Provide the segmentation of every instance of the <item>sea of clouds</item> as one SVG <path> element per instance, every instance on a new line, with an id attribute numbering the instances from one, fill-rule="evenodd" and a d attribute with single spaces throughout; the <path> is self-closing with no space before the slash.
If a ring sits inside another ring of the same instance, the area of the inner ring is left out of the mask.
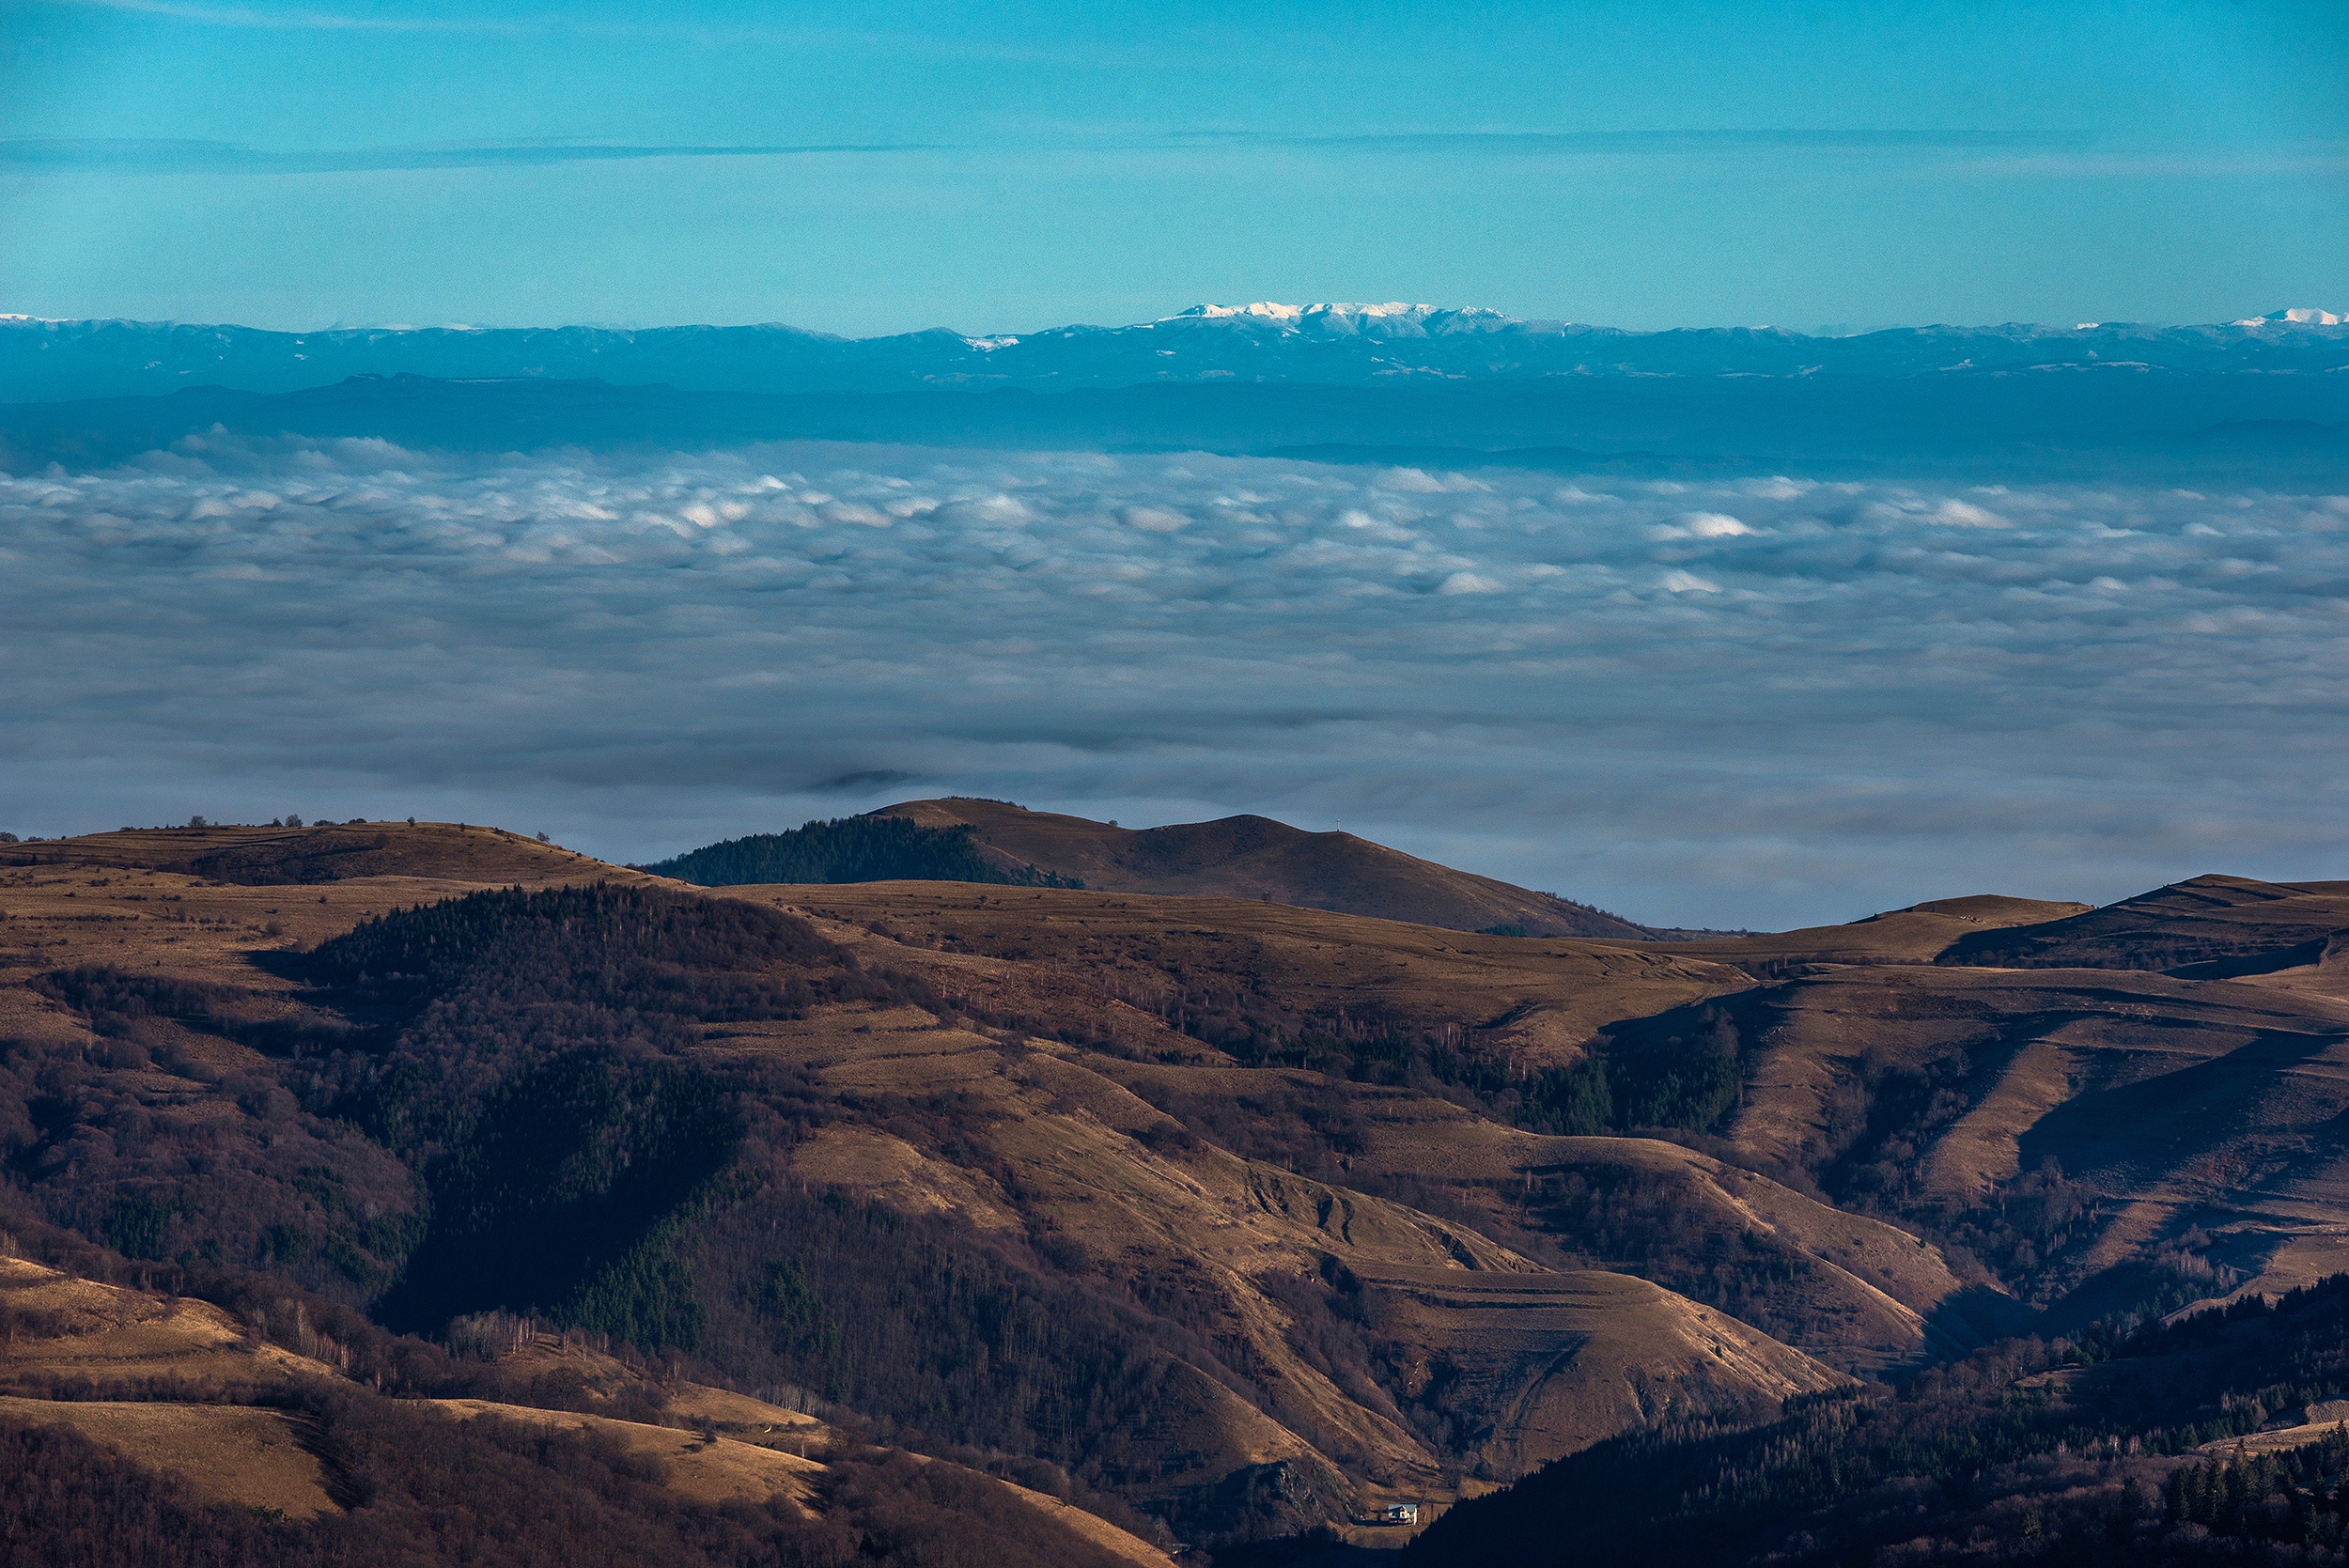
<path id="1" fill-rule="evenodd" d="M 187 818 L 408 816 L 491 821 L 626 861 L 926 794 L 974 793 L 1143 825 L 1251 811 L 1363 836 L 1661 924 L 1785 926 L 1983 890 L 2103 901 L 2208 869 L 2295 880 L 2349 876 L 2349 495 L 1744 479 L 1693 485 L 1498 471 L 1459 474 L 1199 457 L 977 453 L 801 443 L 695 456 L 542 458 L 465 468 L 371 441 L 183 446 L 107 474 L 0 476 L 0 829 L 46 835 Z"/>

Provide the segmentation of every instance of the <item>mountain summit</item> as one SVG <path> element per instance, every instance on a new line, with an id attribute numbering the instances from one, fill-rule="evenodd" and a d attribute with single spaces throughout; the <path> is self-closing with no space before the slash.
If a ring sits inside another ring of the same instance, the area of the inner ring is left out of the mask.
<path id="1" fill-rule="evenodd" d="M 1211 323 L 1250 327 L 1268 326 L 1282 332 L 1315 332 L 1330 335 L 1432 336 L 1453 333 L 1499 331 L 1528 324 L 1499 311 L 1482 307 L 1448 308 L 1423 303 L 1392 302 L 1382 303 L 1317 303 L 1302 305 L 1259 303 L 1237 305 L 1200 304 L 1150 324 L 1161 328 Z"/>
<path id="2" fill-rule="evenodd" d="M 2272 312 L 2263 317 L 2236 321 L 2232 324 L 2239 327 L 2252 327 L 2283 325 L 2334 327 L 2349 324 L 2349 313 L 2337 313 L 2312 308 L 2288 308 Z"/>

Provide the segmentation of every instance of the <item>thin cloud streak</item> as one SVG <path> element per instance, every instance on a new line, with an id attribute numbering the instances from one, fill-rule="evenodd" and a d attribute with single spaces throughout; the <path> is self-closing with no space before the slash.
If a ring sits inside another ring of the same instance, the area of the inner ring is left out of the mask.
<path id="1" fill-rule="evenodd" d="M 156 17 L 202 25 L 287 31 L 315 30 L 401 33 L 518 34 L 545 30 L 552 19 L 505 23 L 483 19 L 364 17 L 308 9 L 266 10 L 241 7 L 187 4 L 178 0 L 47 0 L 50 4 Z"/>
<path id="2" fill-rule="evenodd" d="M 2003 152 L 2079 145 L 2075 139 L 1961 132 L 1687 131 L 1630 132 L 1425 132 L 1308 135 L 1227 131 L 1181 131 L 1160 133 L 1010 136 L 981 143 L 845 143 L 638 146 L 563 141 L 279 151 L 214 141 L 157 139 L 20 138 L 0 141 L 0 167 L 23 172 L 310 174 L 523 166 L 663 158 L 719 159 L 990 150 L 1005 154 L 1027 150 L 1178 153 L 1272 149 L 1361 155 L 1673 157 L 1703 154 L 1762 155 L 1790 151 Z M 2026 166 L 2009 157 L 2000 167 Z"/>
<path id="3" fill-rule="evenodd" d="M 145 16 L 198 26 L 290 32 L 308 31 L 541 37 L 552 34 L 684 41 L 703 46 L 733 45 L 882 54 L 1006 64 L 1126 67 L 1212 64 L 1219 56 L 1211 51 L 1057 43 L 1029 44 L 926 33 L 893 33 L 835 28 L 747 25 L 690 21 L 615 21 L 551 12 L 510 19 L 366 16 L 307 8 L 274 10 L 187 3 L 183 0 L 40 0 L 58 7 Z"/>
<path id="4" fill-rule="evenodd" d="M 1027 152 L 1169 155 L 1256 151 L 1371 157 L 1603 159 L 1759 157 L 1794 153 L 1937 155 L 1946 170 L 1978 179 L 2083 180 L 2153 178 L 2207 179 L 2349 175 L 2349 150 L 2332 144 L 2199 154 L 2167 149 L 2090 151 L 2087 135 L 1953 132 L 1761 131 L 1377 132 L 1323 136 L 1226 130 L 1070 133 L 1048 130 L 955 142 L 631 145 L 563 140 L 282 151 L 211 140 L 26 137 L 0 139 L 0 171 L 23 175 L 302 175 L 532 167 L 661 159 L 723 160 L 974 152 L 1010 156 Z"/>
<path id="5" fill-rule="evenodd" d="M 1240 130 L 1204 130 L 1169 132 L 1168 140 L 1186 146 L 1219 147 L 1256 146 L 1371 152 L 1656 156 L 1823 151 L 1985 151 L 2087 147 L 2093 139 L 2083 132 L 2007 132 L 1952 129 L 1691 129 L 1640 131 L 1579 131 L 1370 132 L 1330 134 Z"/>
<path id="6" fill-rule="evenodd" d="M 141 175 L 191 173 L 272 174 L 347 173 L 521 166 L 655 159 L 721 159 L 945 151 L 945 144 L 810 144 L 746 146 L 633 146 L 578 143 L 532 143 L 383 147 L 281 153 L 209 141 L 23 138 L 0 141 L 0 166 L 23 172 L 91 172 Z"/>

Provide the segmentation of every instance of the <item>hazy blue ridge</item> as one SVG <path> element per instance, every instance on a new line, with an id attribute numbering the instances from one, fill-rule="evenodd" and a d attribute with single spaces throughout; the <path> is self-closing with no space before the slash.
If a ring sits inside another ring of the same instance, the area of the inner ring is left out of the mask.
<path id="1" fill-rule="evenodd" d="M 2349 468 L 2349 376 L 2252 375 L 2075 365 L 2019 372 L 1970 371 L 1926 377 L 1586 377 L 1349 386 L 1275 382 L 1166 383 L 1040 395 L 1017 390 L 759 395 L 544 379 L 444 380 L 401 374 L 275 395 L 205 386 L 164 396 L 0 406 L 0 472 L 97 471 L 159 449 L 216 451 L 224 440 L 373 438 L 409 448 L 460 453 L 543 452 L 567 447 L 708 451 L 797 440 L 988 450 L 1181 451 L 1454 468 L 1489 465 L 1682 477 L 1773 471 L 1835 479 L 1891 469 L 1921 474 L 1973 473 L 1989 464 L 2009 477 L 2057 477 L 2121 468 L 2140 476 L 2247 475 L 2331 477 Z"/>
<path id="2" fill-rule="evenodd" d="M 1190 314 L 1122 327 L 1066 326 L 1027 334 L 972 335 L 943 329 L 854 340 L 777 324 L 729 327 L 355 328 L 286 334 L 231 325 L 0 318 L 0 401 L 41 401 L 158 394 L 204 384 L 278 394 L 359 376 L 409 374 L 438 378 L 595 378 L 623 385 L 669 384 L 687 391 L 787 394 L 1008 388 L 1046 391 L 1240 380 L 1375 386 L 1430 380 L 1511 380 L 1560 377 L 1852 375 L 1898 378 L 2057 365 L 2205 372 L 2315 375 L 2349 370 L 2349 327 L 2270 320 L 2194 326 L 1927 326 L 1827 338 L 1766 326 L 1641 332 L 1503 317 L 1490 311 L 1329 306 L 1281 316 Z"/>

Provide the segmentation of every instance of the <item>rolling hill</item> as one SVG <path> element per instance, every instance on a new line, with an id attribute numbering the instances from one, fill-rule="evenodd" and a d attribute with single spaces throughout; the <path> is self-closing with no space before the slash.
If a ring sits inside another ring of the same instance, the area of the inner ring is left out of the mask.
<path id="1" fill-rule="evenodd" d="M 2208 874 L 2064 919 L 2021 928 L 1970 933 L 1937 955 L 1936 962 L 1985 967 L 2151 970 L 2207 978 L 2240 977 L 2317 966 L 2325 961 L 2330 938 L 2349 927 L 2349 881 L 2281 884 Z"/>
<path id="2" fill-rule="evenodd" d="M 1638 939 L 1655 933 L 1592 907 L 1425 862 L 1342 831 L 1314 833 L 1254 815 L 1138 831 L 1065 815 L 1032 812 L 1004 801 L 952 798 L 897 803 L 873 812 L 931 828 L 968 826 L 1006 873 L 1035 867 L 1080 878 L 1089 890 L 1159 894 L 1201 894 L 1246 898 L 1468 931 L 1515 925 L 1523 934 Z"/>
<path id="3" fill-rule="evenodd" d="M 48 1266 L 155 1291 L 114 1330 L 72 1330 L 41 1293 L 101 1287 L 2 1281 L 20 1359 L 0 1424 L 18 1431 L 71 1383 L 92 1406 L 49 1425 L 150 1456 L 217 1419 L 220 1453 L 294 1463 L 270 1421 L 98 1406 L 179 1405 L 195 1355 L 256 1376 L 387 1382 L 522 1430 L 558 1405 L 585 1418 L 562 1439 L 651 1455 L 696 1507 L 775 1461 L 670 1436 L 706 1412 L 751 1448 L 816 1416 L 839 1455 L 769 1492 L 779 1519 L 847 1518 L 896 1463 L 857 1444 L 910 1450 L 1081 1503 L 1102 1526 L 1218 1549 L 1327 1521 L 1365 1543 L 1407 1536 L 1351 1522 L 1392 1500 L 1441 1505 L 1657 1432 L 1742 1432 L 1834 1408 L 1848 1382 L 2010 1365 L 2016 1335 L 2079 1344 L 2182 1306 L 2308 1286 L 2341 1268 L 2349 1014 L 2333 885 L 2201 877 L 2103 909 L 1983 895 L 1933 901 L 1839 927 L 1675 943 L 1603 933 L 1510 938 L 1306 905 L 1371 893 L 1481 915 L 1471 899 L 1538 898 L 1364 844 L 1246 819 L 1140 833 L 981 801 L 892 807 L 918 825 L 971 827 L 985 852 L 1085 877 L 1084 889 L 919 880 L 692 888 L 486 829 L 442 824 L 159 831 L 8 846 L 0 899 L 0 1223 Z M 106 1335 L 207 1334 L 125 1374 Z M 304 1404 L 297 1451 L 345 1417 Z M 2061 956 L 2070 967 L 1990 965 L 1990 953 Z M 194 1508 L 236 1497 L 191 1471 Z"/>

